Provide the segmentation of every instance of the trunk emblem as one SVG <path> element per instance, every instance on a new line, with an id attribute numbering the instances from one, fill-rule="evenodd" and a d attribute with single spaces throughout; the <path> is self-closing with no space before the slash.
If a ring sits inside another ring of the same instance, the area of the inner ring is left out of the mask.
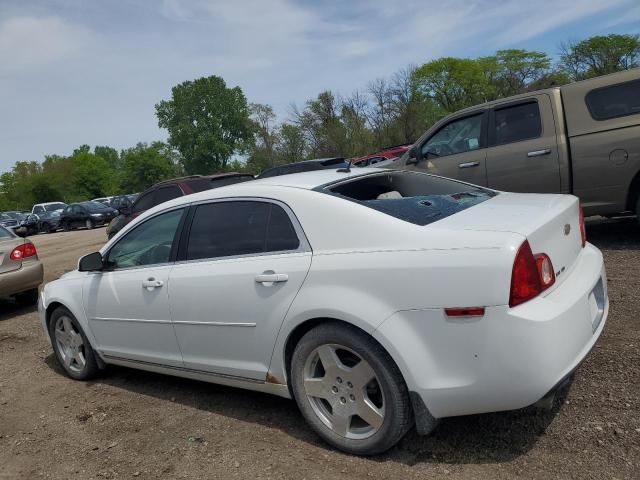
<path id="1" fill-rule="evenodd" d="M 564 227 L 564 235 L 567 236 L 568 236 L 571 230 L 571 228 L 570 224 L 565 224 Z"/>

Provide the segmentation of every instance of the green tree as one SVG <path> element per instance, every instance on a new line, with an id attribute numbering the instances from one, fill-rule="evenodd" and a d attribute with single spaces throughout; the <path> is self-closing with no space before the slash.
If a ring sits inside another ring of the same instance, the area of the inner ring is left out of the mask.
<path id="1" fill-rule="evenodd" d="M 73 155 L 70 158 L 73 170 L 72 193 L 65 199 L 73 201 L 79 201 L 113 194 L 116 190 L 117 181 L 115 172 L 112 167 L 106 160 L 101 157 L 91 153 L 84 145 L 74 151 Z"/>
<path id="2" fill-rule="evenodd" d="M 214 76 L 184 82 L 172 88 L 171 99 L 159 102 L 155 107 L 159 126 L 169 131 L 169 144 L 180 152 L 185 171 L 190 174 L 200 173 L 205 174 L 224 168 L 233 154 L 241 150 L 251 139 L 251 123 L 247 101 L 240 87 L 228 88 L 222 78 Z"/>
<path id="3" fill-rule="evenodd" d="M 551 65 L 551 59 L 546 53 L 519 49 L 498 50 L 494 56 L 480 59 L 485 61 L 484 67 L 485 71 L 490 75 L 489 82 L 494 85 L 497 97 L 505 97 L 523 93 L 530 84 L 537 81 L 548 73 Z"/>
<path id="4" fill-rule="evenodd" d="M 488 62 L 471 59 L 466 59 L 447 57 L 429 62 L 417 68 L 413 75 L 417 91 L 426 97 L 433 99 L 444 112 L 450 113 L 480 103 L 494 99 L 496 95 L 496 87 L 490 82 L 491 76 L 488 72 L 488 66 L 494 66 Z"/>
<path id="5" fill-rule="evenodd" d="M 561 45 L 560 67 L 574 80 L 579 80 L 637 67 L 640 60 L 640 35 L 611 34 L 606 36 L 596 36 L 577 42 L 569 42 Z"/>
<path id="6" fill-rule="evenodd" d="M 94 154 L 106 160 L 113 169 L 118 169 L 120 161 L 118 151 L 112 147 L 106 146 L 94 146 Z"/>
<path id="7" fill-rule="evenodd" d="M 120 173 L 120 190 L 126 193 L 139 192 L 160 181 L 176 176 L 176 166 L 166 151 L 166 145 L 162 142 L 155 142 L 149 145 L 145 143 L 139 143 L 134 147 L 122 151 L 121 156 L 122 162 Z"/>
<path id="8" fill-rule="evenodd" d="M 306 149 L 304 134 L 300 128 L 296 125 L 288 123 L 283 123 L 279 129 L 279 141 L 276 147 L 278 158 L 278 163 L 283 164 L 297 162 L 305 159 Z"/>

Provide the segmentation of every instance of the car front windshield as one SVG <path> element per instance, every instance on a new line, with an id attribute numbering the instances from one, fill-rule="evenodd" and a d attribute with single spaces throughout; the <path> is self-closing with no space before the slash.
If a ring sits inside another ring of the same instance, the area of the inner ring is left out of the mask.
<path id="1" fill-rule="evenodd" d="M 45 205 L 44 207 L 46 211 L 50 212 L 62 209 L 64 209 L 67 205 L 63 203 L 51 203 L 53 204 Z"/>

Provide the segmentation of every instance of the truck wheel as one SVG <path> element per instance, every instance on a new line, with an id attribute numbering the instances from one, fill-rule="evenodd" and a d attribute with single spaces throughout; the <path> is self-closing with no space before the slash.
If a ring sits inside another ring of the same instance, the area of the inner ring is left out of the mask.
<path id="1" fill-rule="evenodd" d="M 327 323 L 310 330 L 297 344 L 293 354 L 291 372 L 291 383 L 295 399 L 303 415 L 309 424 L 326 442 L 339 449 L 352 454 L 371 455 L 381 453 L 392 447 L 403 437 L 413 424 L 413 419 L 407 387 L 398 368 L 384 349 L 365 333 L 340 323 Z"/>

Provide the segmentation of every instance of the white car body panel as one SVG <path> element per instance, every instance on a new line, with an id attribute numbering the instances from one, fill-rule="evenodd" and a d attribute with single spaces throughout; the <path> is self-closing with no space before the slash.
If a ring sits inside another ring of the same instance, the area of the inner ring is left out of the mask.
<path id="1" fill-rule="evenodd" d="M 297 327 L 314 319 L 336 319 L 357 326 L 377 339 L 398 365 L 410 391 L 418 393 L 435 418 L 517 408 L 534 403 L 580 363 L 602 331 L 609 310 L 602 256 L 594 246 L 580 247 L 577 198 L 563 195 L 501 194 L 427 226 L 419 226 L 344 199 L 311 190 L 332 181 L 385 172 L 374 168 L 359 168 L 347 173 L 325 170 L 252 181 L 178 198 L 149 210 L 129 224 L 101 249 L 101 254 L 147 218 L 174 207 L 222 199 L 272 199 L 291 207 L 311 248 L 306 252 L 178 263 L 167 267 L 166 286 L 170 308 L 140 302 L 131 312 L 117 304 L 140 295 L 142 276 L 131 279 L 131 286 L 105 284 L 98 292 L 86 291 L 87 305 L 81 305 L 82 285 L 108 273 L 73 273 L 44 287 L 41 302 L 41 319 L 46 329 L 47 310 L 58 304 L 68 306 L 105 362 L 113 363 L 289 396 L 286 362 L 286 342 Z M 558 279 L 555 285 L 536 298 L 514 308 L 508 307 L 511 273 L 516 252 L 526 238 L 534 253 L 545 252 L 552 258 Z M 88 317 L 122 318 L 162 320 L 157 349 L 166 349 L 165 355 L 138 338 L 149 325 L 141 321 L 118 332 L 105 330 L 117 321 L 89 321 Z M 285 287 L 269 288 L 255 282 L 254 276 L 268 270 L 290 275 Z M 484 317 L 448 319 L 444 307 L 485 307 Z M 605 295 L 598 312 L 593 311 L 593 290 L 602 281 Z M 602 318 L 594 333 L 591 322 L 596 314 Z M 168 338 L 172 332 L 179 357 Z"/>

